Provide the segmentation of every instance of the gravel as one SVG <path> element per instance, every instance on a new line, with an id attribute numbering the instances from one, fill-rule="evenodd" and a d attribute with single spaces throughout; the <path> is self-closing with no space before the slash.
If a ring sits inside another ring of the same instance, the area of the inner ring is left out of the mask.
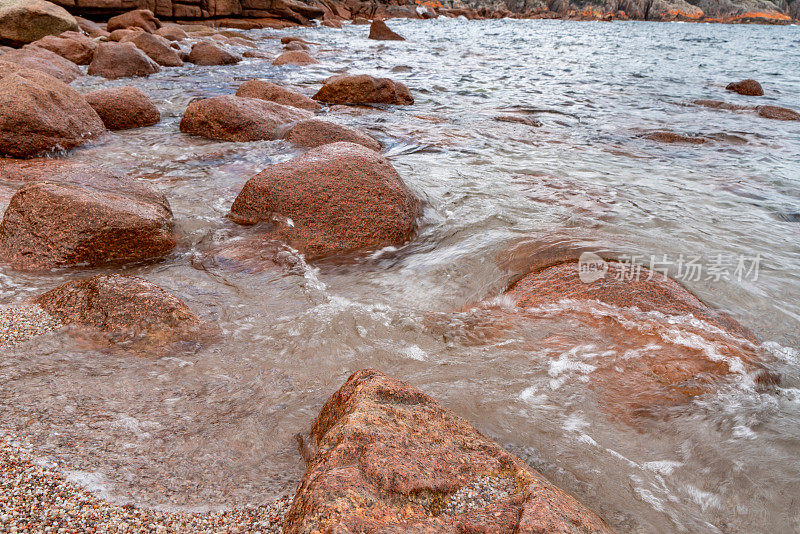
<path id="1" fill-rule="evenodd" d="M 37 305 L 23 304 L 21 305 L 10 305 L 0 306 L 0 349 L 13 346 L 39 335 L 58 329 L 61 325 L 56 319 L 52 317 Z"/>
<path id="2" fill-rule="evenodd" d="M 65 479 L 56 469 L 37 459 L 30 449 L 19 443 L 9 432 L 0 431 L 0 532 L 7 533 L 164 533 L 281 533 L 285 514 L 291 503 L 291 496 L 285 496 L 269 504 L 223 511 L 198 513 L 158 511 L 106 502 L 78 485 Z"/>

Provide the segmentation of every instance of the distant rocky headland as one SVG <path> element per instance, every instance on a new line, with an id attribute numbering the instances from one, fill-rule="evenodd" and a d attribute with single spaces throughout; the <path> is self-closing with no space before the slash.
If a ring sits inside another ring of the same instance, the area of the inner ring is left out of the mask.
<path id="1" fill-rule="evenodd" d="M 464 16 L 471 19 L 522 18 L 534 19 L 605 20 L 631 20 L 779 24 L 790 24 L 800 18 L 800 0 L 524 0 L 391 0 L 384 2 L 352 0 L 201 0 L 54 0 L 72 13 L 90 18 L 111 16 L 135 9 L 150 9 L 161 19 L 217 21 L 215 25 L 239 27 L 243 29 L 262 27 L 283 27 L 293 25 L 306 25 L 316 19 L 327 25 L 336 26 L 343 20 L 404 18 L 432 18 L 438 16 Z"/>

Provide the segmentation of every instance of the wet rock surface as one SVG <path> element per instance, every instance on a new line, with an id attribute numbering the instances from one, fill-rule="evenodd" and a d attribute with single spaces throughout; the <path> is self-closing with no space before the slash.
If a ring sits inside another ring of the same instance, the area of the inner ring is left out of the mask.
<path id="1" fill-rule="evenodd" d="M 269 167 L 248 181 L 233 203 L 230 216 L 235 221 L 242 224 L 253 224 L 277 220 L 281 223 L 275 235 L 312 258 L 378 249 L 387 246 L 398 246 L 410 239 L 416 227 L 416 221 L 420 213 L 420 202 L 405 184 L 389 162 L 379 154 L 360 145 L 349 143 L 335 143 L 322 146 L 292 160 Z"/>
<path id="2" fill-rule="evenodd" d="M 37 46 L 49 50 L 78 65 L 86 65 L 90 64 L 97 45 L 95 41 L 79 32 L 68 31 L 56 36 L 48 36 L 33 42 Z"/>
<path id="3" fill-rule="evenodd" d="M 293 51 L 286 51 L 277 56 L 273 62 L 273 65 L 297 65 L 299 66 L 313 64 L 318 62 L 306 52 L 299 50 Z"/>
<path id="4" fill-rule="evenodd" d="M 389 28 L 383 20 L 374 20 L 370 26 L 369 39 L 378 40 L 392 40 L 401 41 L 405 40 L 404 38 Z"/>
<path id="5" fill-rule="evenodd" d="M 321 89 L 312 97 L 316 100 L 331 104 L 368 104 L 372 103 L 402 105 L 409 105 L 414 103 L 414 99 L 405 85 L 387 78 L 377 78 L 367 75 L 339 75 L 327 79 Z"/>
<path id="6" fill-rule="evenodd" d="M 41 72 L 5 66 L 0 61 L 0 154 L 20 158 L 27 158 L 56 150 L 67 150 L 84 144 L 102 135 L 105 129 L 99 117 L 77 92 L 62 82 Z"/>
<path id="7" fill-rule="evenodd" d="M 159 66 L 143 52 L 132 43 L 106 42 L 99 45 L 95 52 L 94 57 L 88 69 L 88 74 L 99 76 L 109 79 L 116 79 L 130 77 L 144 77 L 159 71 Z"/>
<path id="8" fill-rule="evenodd" d="M 125 178 L 118 177 L 90 167 L 68 167 L 63 175 L 54 172 L 49 181 L 37 181 L 24 186 L 14 194 L 0 224 L 0 261 L 20 270 L 45 270 L 58 267 L 79 266 L 94 266 L 153 260 L 168 254 L 175 246 L 172 211 L 166 198 L 150 186 Z"/>
<path id="9" fill-rule="evenodd" d="M 0 63 L 12 63 L 21 67 L 43 72 L 66 83 L 70 83 L 79 77 L 83 76 L 83 72 L 71 61 L 49 50 L 31 44 L 19 49 L 7 52 L 0 57 Z"/>
<path id="10" fill-rule="evenodd" d="M 800 120 L 800 113 L 790 109 L 778 106 L 765 105 L 763 106 L 758 106 L 756 110 L 760 117 L 776 120 L 789 121 L 796 121 Z"/>
<path id="11" fill-rule="evenodd" d="M 121 130 L 149 126 L 156 124 L 160 121 L 160 114 L 154 103 L 146 94 L 136 87 L 117 87 L 91 92 L 84 95 L 87 102 L 101 118 L 106 128 L 110 130 Z"/>
<path id="12" fill-rule="evenodd" d="M 141 278 L 114 274 L 95 276 L 87 279 L 68 282 L 37 297 L 34 302 L 62 324 L 88 327 L 108 334 L 108 339 L 114 343 L 123 343 L 153 346 L 166 345 L 182 340 L 187 341 L 198 336 L 201 322 L 183 301 L 161 288 Z"/>
<path id="13" fill-rule="evenodd" d="M 757 81 L 753 79 L 747 79 L 740 81 L 731 83 L 726 86 L 726 90 L 738 93 L 739 94 L 749 96 L 763 96 L 764 93 L 761 84 Z"/>
<path id="14" fill-rule="evenodd" d="M 303 110 L 264 100 L 227 95 L 194 101 L 189 105 L 181 120 L 180 127 L 181 132 L 219 140 L 240 141 L 273 140 L 283 137 L 288 124 L 298 120 L 309 118 L 310 114 Z"/>
<path id="15" fill-rule="evenodd" d="M 194 64 L 202 66 L 223 65 L 229 65 L 238 63 L 242 59 L 237 55 L 233 54 L 209 42 L 201 42 L 193 45 L 187 61 Z"/>
<path id="16" fill-rule="evenodd" d="M 311 111 L 315 111 L 321 108 L 321 104 L 306 96 L 273 83 L 266 80 L 258 79 L 245 81 L 237 90 L 236 96 L 272 101 L 284 105 L 294 107 Z"/>
<path id="17" fill-rule="evenodd" d="M 600 518 L 521 461 L 481 434 L 470 424 L 413 386 L 372 369 L 366 369 L 353 374 L 341 388 L 328 399 L 312 426 L 311 434 L 318 447 L 300 484 L 286 519 L 285 531 L 291 533 L 347 531 L 402 532 L 478 532 L 509 533 L 531 532 L 598 533 L 611 531 Z"/>
<path id="18" fill-rule="evenodd" d="M 66 31 L 78 31 L 78 24 L 74 17 L 62 7 L 44 0 L 1 0 L 0 5 L 0 43 L 18 46 L 33 42 L 47 35 L 58 35 Z"/>
<path id="19" fill-rule="evenodd" d="M 378 151 L 382 148 L 378 142 L 367 134 L 354 128 L 319 119 L 306 119 L 298 122 L 290 129 L 286 139 L 296 145 L 311 148 L 337 142 L 346 142 L 359 144 L 374 151 Z"/>

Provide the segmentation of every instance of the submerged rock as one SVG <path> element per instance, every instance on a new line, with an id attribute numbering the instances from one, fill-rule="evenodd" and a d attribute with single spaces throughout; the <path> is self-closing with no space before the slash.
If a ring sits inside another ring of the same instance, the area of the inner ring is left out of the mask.
<path id="1" fill-rule="evenodd" d="M 318 61 L 311 57 L 306 51 L 285 51 L 273 60 L 273 65 L 306 65 L 318 63 Z"/>
<path id="2" fill-rule="evenodd" d="M 405 84 L 386 78 L 377 78 L 367 75 L 339 75 L 326 79 L 324 85 L 312 98 L 319 101 L 334 104 L 361 104 L 374 103 L 404 105 L 414 104 L 414 100 Z"/>
<path id="3" fill-rule="evenodd" d="M 187 60 L 188 62 L 203 66 L 224 65 L 235 64 L 241 62 L 241 57 L 224 50 L 209 42 L 203 41 L 193 45 Z"/>
<path id="4" fill-rule="evenodd" d="M 599 517 L 554 485 L 518 458 L 478 432 L 472 425 L 413 386 L 372 369 L 355 372 L 341 388 L 328 399 L 312 426 L 311 433 L 317 448 L 299 485 L 285 523 L 286 534 L 314 532 L 398 532 L 573 533 L 612 533 Z"/>
<path id="5" fill-rule="evenodd" d="M 376 20 L 371 23 L 368 39 L 377 40 L 394 40 L 401 41 L 405 40 L 404 38 L 390 29 L 383 20 Z"/>
<path id="6" fill-rule="evenodd" d="M 786 121 L 796 121 L 800 120 L 800 113 L 790 109 L 782 107 L 769 105 L 765 105 L 763 106 L 757 106 L 756 111 L 758 112 L 759 116 L 770 119 Z"/>
<path id="7" fill-rule="evenodd" d="M 313 118 L 299 121 L 290 129 L 286 139 L 296 145 L 306 147 L 316 147 L 331 143 L 342 142 L 356 143 L 375 151 L 381 151 L 381 145 L 369 135 L 357 129 L 320 119 Z"/>
<path id="8" fill-rule="evenodd" d="M 235 96 L 260 99 L 273 102 L 310 111 L 315 111 L 321 108 L 320 104 L 312 99 L 303 95 L 262 79 L 255 79 L 244 82 L 238 89 Z"/>
<path id="9" fill-rule="evenodd" d="M 79 31 L 78 21 L 62 7 L 44 0 L 0 0 L 0 43 L 15 46 L 19 46 L 33 42 L 49 35 L 58 35 L 66 31 Z"/>
<path id="10" fill-rule="evenodd" d="M 733 104 L 728 103 L 723 101 L 715 100 L 709 100 L 701 99 L 699 100 L 695 100 L 692 102 L 696 105 L 714 109 L 721 109 L 733 111 L 744 110 L 750 109 L 750 107 Z"/>
<path id="11" fill-rule="evenodd" d="M 657 131 L 655 132 L 651 132 L 641 135 L 641 137 L 650 140 L 664 143 L 703 144 L 708 141 L 706 138 L 697 136 L 687 136 L 667 131 Z"/>
<path id="12" fill-rule="evenodd" d="M 292 41 L 283 46 L 284 50 L 289 51 L 304 50 L 308 50 L 309 48 L 308 46 L 300 42 L 296 41 Z"/>
<path id="13" fill-rule="evenodd" d="M 735 92 L 742 95 L 751 96 L 763 96 L 764 93 L 762 87 L 759 82 L 753 79 L 746 79 L 741 81 L 728 84 L 726 90 Z"/>
<path id="14" fill-rule="evenodd" d="M 180 131 L 212 139 L 230 141 L 244 141 L 273 140 L 283 138 L 288 123 L 312 117 L 310 113 L 302 110 L 255 98 L 248 98 L 231 95 L 223 95 L 206 99 L 196 100 L 190 103 L 180 122 Z"/>
<path id="15" fill-rule="evenodd" d="M 98 115 L 77 92 L 59 80 L 40 72 L 0 63 L 0 154 L 18 158 L 29 158 L 45 152 L 61 149 L 71 149 L 101 135 L 106 131 Z"/>
<path id="16" fill-rule="evenodd" d="M 340 142 L 321 146 L 289 161 L 271 166 L 247 181 L 231 207 L 230 218 L 241 224 L 253 224 L 288 219 L 292 222 L 276 230 L 276 236 L 311 258 L 379 249 L 388 246 L 398 246 L 409 240 L 416 228 L 416 222 L 421 210 L 420 201 L 406 185 L 388 160 L 379 154 L 358 144 Z"/>
<path id="17" fill-rule="evenodd" d="M 107 31 L 112 32 L 118 29 L 122 29 L 135 27 L 143 29 L 147 32 L 152 33 L 161 27 L 161 23 L 155 16 L 153 12 L 148 9 L 138 9 L 110 18 L 107 25 Z"/>
<path id="18" fill-rule="evenodd" d="M 168 201 L 161 193 L 142 183 L 114 176 L 96 169 L 86 168 L 82 174 L 79 169 L 70 169 L 61 181 L 34 182 L 19 189 L 12 198 L 0 225 L 0 260 L 20 270 L 44 270 L 58 267 L 81 266 L 95 266 L 152 260 L 168 254 L 176 244 L 173 228 L 173 216 Z"/>
<path id="19" fill-rule="evenodd" d="M 10 51 L 0 56 L 0 62 L 5 63 L 11 63 L 29 69 L 40 71 L 58 79 L 68 84 L 84 74 L 76 64 L 47 49 L 32 44 L 27 45 L 20 49 Z"/>
<path id="20" fill-rule="evenodd" d="M 724 377 L 758 367 L 758 358 L 751 347 L 756 338 L 749 330 L 727 315 L 709 307 L 676 282 L 661 274 L 642 267 L 610 261 L 602 263 L 602 269 L 580 271 L 578 262 L 568 261 L 533 271 L 515 282 L 505 293 L 518 307 L 555 310 L 566 305 L 563 312 L 572 315 L 582 310 L 595 329 L 617 349 L 584 363 L 592 369 L 587 376 L 590 386 L 598 392 L 600 406 L 612 417 L 631 423 L 640 417 L 657 415 L 674 406 L 684 406 L 697 396 L 713 391 L 717 382 Z"/>
<path id="21" fill-rule="evenodd" d="M 145 77 L 160 71 L 159 65 L 130 42 L 124 43 L 106 42 L 99 45 L 89 66 L 88 74 L 100 76 L 110 79 L 116 79 L 128 77 Z"/>
<path id="22" fill-rule="evenodd" d="M 63 33 L 58 36 L 47 36 L 34 42 L 35 46 L 46 49 L 78 65 L 87 65 L 91 62 L 94 52 L 97 47 L 97 43 L 93 40 L 81 33 L 69 31 Z"/>
<path id="23" fill-rule="evenodd" d="M 88 93 L 84 95 L 87 102 L 98 114 L 107 128 L 111 130 L 121 130 L 154 125 L 160 121 L 160 113 L 150 98 L 138 88 L 129 86 L 105 89 Z"/>
<path id="24" fill-rule="evenodd" d="M 163 37 L 145 32 L 139 32 L 134 35 L 123 37 L 120 42 L 131 42 L 151 59 L 161 66 L 172 67 L 178 67 L 184 64 L 177 52 L 170 46 L 170 42 Z"/>
<path id="25" fill-rule="evenodd" d="M 68 282 L 39 296 L 34 302 L 63 324 L 87 327 L 107 334 L 107 338 L 114 343 L 143 343 L 149 346 L 166 344 L 193 339 L 197 337 L 201 322 L 183 301 L 159 287 L 141 278 L 115 274 L 95 276 L 87 279 Z"/>

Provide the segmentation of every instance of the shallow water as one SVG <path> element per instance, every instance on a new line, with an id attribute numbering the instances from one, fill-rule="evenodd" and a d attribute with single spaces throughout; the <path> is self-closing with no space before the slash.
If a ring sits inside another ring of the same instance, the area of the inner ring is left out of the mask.
<path id="1" fill-rule="evenodd" d="M 269 61 L 248 58 L 237 66 L 167 69 L 145 80 L 107 81 L 90 77 L 72 84 L 82 91 L 133 83 L 148 92 L 162 111 L 163 122 L 152 128 L 115 133 L 68 156 L 151 181 L 170 198 L 182 244 L 164 262 L 125 269 L 171 290 L 222 331 L 222 341 L 156 360 L 94 351 L 63 334 L 47 335 L 0 357 L 0 419 L 89 486 L 116 500 L 166 508 L 205 509 L 260 502 L 293 491 L 304 469 L 293 435 L 307 428 L 324 400 L 355 370 L 372 366 L 421 387 L 579 498 L 623 532 L 800 532 L 800 372 L 797 367 L 800 343 L 800 126 L 743 113 L 690 106 L 696 98 L 798 107 L 800 28 L 680 24 L 438 20 L 391 22 L 408 41 L 387 43 L 367 41 L 365 27 L 249 31 L 259 48 L 277 54 L 280 42 L 267 37 L 291 33 L 322 44 L 311 51 L 322 63 L 306 67 L 272 67 Z M 363 128 L 382 141 L 399 173 L 427 203 L 419 234 L 409 245 L 348 265 L 242 262 L 212 253 L 243 232 L 224 217 L 244 181 L 264 167 L 299 154 L 284 142 L 222 143 L 186 136 L 177 131 L 181 113 L 192 98 L 232 93 L 242 81 L 261 76 L 312 93 L 326 76 L 347 71 L 389 76 L 410 86 L 417 103 L 409 108 L 326 113 L 331 119 Z M 517 314 L 497 295 L 551 249 L 594 250 L 671 260 L 674 278 L 681 254 L 708 267 L 718 255 L 760 259 L 758 275 L 715 280 L 711 270 L 681 282 L 707 304 L 728 312 L 757 335 L 765 365 L 784 376 L 780 388 L 758 389 L 747 373 L 735 373 L 712 393 L 658 415 L 625 422 L 614 416 L 614 405 L 601 408 L 593 374 L 610 360 L 683 346 L 717 358 L 725 342 L 714 335 L 692 337 L 686 320 L 572 303 Z M 1 270 L 0 303 L 18 302 L 77 275 L 71 272 L 36 275 Z M 663 129 L 711 137 L 705 145 L 665 145 L 636 137 L 644 131 Z M 723 91 L 726 83 L 747 77 L 760 79 L 768 96 L 751 99 Z M 510 113 L 541 120 L 542 128 L 492 119 Z"/>

